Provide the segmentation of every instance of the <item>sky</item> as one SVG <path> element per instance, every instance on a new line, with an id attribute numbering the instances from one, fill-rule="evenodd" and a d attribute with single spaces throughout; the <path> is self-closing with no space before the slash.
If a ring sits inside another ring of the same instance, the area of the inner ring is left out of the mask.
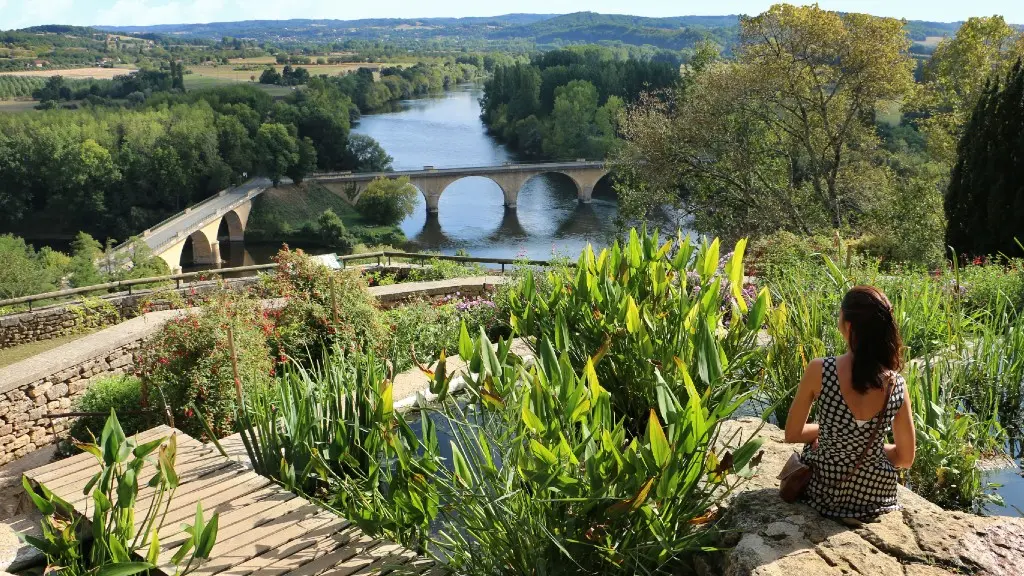
<path id="1" fill-rule="evenodd" d="M 45 24 L 96 25 L 142 25 L 215 22 L 261 19 L 319 18 L 346 19 L 389 17 L 413 18 L 437 17 L 492 16 L 511 12 L 530 13 L 566 13 L 582 11 L 650 16 L 757 14 L 768 8 L 773 0 L 718 0 L 714 2 L 699 2 L 671 0 L 521 0 L 501 5 L 477 0 L 389 0 L 385 2 L 368 2 L 345 0 L 0 0 L 0 30 Z M 1001 14 L 1011 23 L 1024 23 L 1024 0 L 820 0 L 819 5 L 826 9 L 932 21 L 957 21 L 972 16 Z M 806 2 L 790 0 L 798 5 Z"/>

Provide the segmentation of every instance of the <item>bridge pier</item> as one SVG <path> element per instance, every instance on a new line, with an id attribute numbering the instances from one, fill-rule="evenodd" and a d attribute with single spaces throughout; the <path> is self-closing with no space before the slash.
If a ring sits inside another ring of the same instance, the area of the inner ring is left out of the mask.
<path id="1" fill-rule="evenodd" d="M 220 243 L 215 239 L 209 243 L 209 250 L 197 250 L 196 247 L 198 243 L 194 242 L 193 244 L 194 252 L 194 263 L 202 265 L 213 265 L 220 267 L 222 261 L 220 249 Z"/>

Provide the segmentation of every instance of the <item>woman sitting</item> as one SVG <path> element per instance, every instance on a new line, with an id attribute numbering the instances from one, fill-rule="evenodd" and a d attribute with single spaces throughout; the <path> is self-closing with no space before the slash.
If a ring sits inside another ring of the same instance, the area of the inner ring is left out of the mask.
<path id="1" fill-rule="evenodd" d="M 859 286 L 849 290 L 842 302 L 837 326 L 847 344 L 847 352 L 840 356 L 814 360 L 808 364 L 789 412 L 785 433 L 786 442 L 807 444 L 801 458 L 814 472 L 801 498 L 823 515 L 840 518 L 869 518 L 898 508 L 897 499 L 898 468 L 910 468 L 915 458 L 916 442 L 909 395 L 902 377 L 898 372 L 902 368 L 901 340 L 890 302 L 880 290 L 869 286 Z M 811 408 L 817 402 L 816 424 L 807 422 Z M 891 428 L 895 444 L 884 444 Z"/>

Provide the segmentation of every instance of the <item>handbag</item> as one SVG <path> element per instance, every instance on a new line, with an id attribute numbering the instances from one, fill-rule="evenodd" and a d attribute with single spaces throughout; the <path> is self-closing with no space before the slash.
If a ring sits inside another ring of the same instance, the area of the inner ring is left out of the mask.
<path id="1" fill-rule="evenodd" d="M 799 453 L 793 453 L 778 476 L 780 483 L 780 497 L 784 502 L 791 503 L 796 502 L 804 492 L 814 473 L 812 466 L 802 460 Z M 889 404 L 894 386 L 890 384 L 887 391 L 885 403 L 876 416 L 877 421 L 873 427 L 871 435 L 852 470 L 841 479 L 835 486 L 844 484 L 855 475 L 865 460 L 868 453 L 877 438 L 878 432 L 882 426 L 883 416 Z"/>

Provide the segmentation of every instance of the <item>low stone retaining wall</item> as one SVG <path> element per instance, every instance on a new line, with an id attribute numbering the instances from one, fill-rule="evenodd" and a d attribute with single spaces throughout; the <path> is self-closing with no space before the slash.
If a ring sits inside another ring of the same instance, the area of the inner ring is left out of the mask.
<path id="1" fill-rule="evenodd" d="M 166 310 L 181 306 L 181 302 L 188 302 L 225 286 L 231 289 L 244 289 L 258 282 L 258 276 L 251 277 L 194 283 L 178 288 L 171 286 L 88 299 L 73 303 L 59 304 L 35 310 L 0 317 L 0 349 L 56 338 L 85 330 L 109 326 L 135 317 L 145 312 Z"/>
<path id="2" fill-rule="evenodd" d="M 0 369 L 0 466 L 35 450 L 54 443 L 71 423 L 66 419 L 51 420 L 50 413 L 69 411 L 74 399 L 85 391 L 93 378 L 128 373 L 134 365 L 134 352 L 169 319 L 186 312 L 182 310 L 165 310 L 145 314 Z M 498 284 L 505 282 L 507 278 L 487 276 L 428 282 L 418 282 L 369 288 L 383 306 L 392 306 L 411 299 L 459 293 L 465 295 L 483 294 Z M 264 307 L 281 307 L 283 300 L 264 300 Z"/>
<path id="3" fill-rule="evenodd" d="M 75 398 L 81 395 L 94 377 L 119 375 L 130 371 L 134 363 L 134 353 L 146 338 L 181 311 L 162 311 L 147 314 L 33 357 L 0 369 L 0 466 L 37 449 L 54 443 L 69 424 L 68 419 L 51 419 L 49 414 L 69 411 Z"/>

